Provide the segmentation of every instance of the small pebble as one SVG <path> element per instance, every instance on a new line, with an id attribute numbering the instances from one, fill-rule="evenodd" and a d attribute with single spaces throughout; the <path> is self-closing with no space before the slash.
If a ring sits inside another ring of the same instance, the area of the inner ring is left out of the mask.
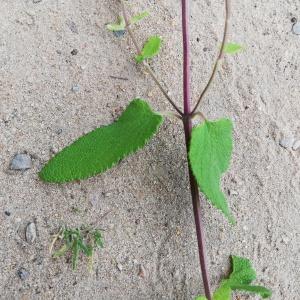
<path id="1" fill-rule="evenodd" d="M 292 149 L 296 151 L 296 150 L 300 149 L 300 140 L 298 140 L 293 144 Z"/>
<path id="2" fill-rule="evenodd" d="M 230 190 L 229 193 L 230 195 L 235 196 L 239 195 L 239 193 L 235 190 Z"/>
<path id="3" fill-rule="evenodd" d="M 32 166 L 32 161 L 30 155 L 26 154 L 16 154 L 13 159 L 11 163 L 10 168 L 12 170 L 26 170 L 31 168 Z"/>
<path id="4" fill-rule="evenodd" d="M 146 271 L 144 267 L 142 266 L 144 265 L 140 265 L 139 268 L 138 276 L 144 279 L 146 276 Z"/>
<path id="5" fill-rule="evenodd" d="M 117 264 L 117 268 L 121 273 L 123 269 L 123 268 L 122 264 L 118 263 Z"/>
<path id="6" fill-rule="evenodd" d="M 121 37 L 123 37 L 124 36 L 126 31 L 125 30 L 121 30 L 119 31 L 113 31 L 114 36 L 118 38 Z"/>
<path id="7" fill-rule="evenodd" d="M 78 30 L 77 26 L 74 21 L 70 20 L 66 21 L 66 24 L 73 33 L 77 34 L 79 33 Z"/>
<path id="8" fill-rule="evenodd" d="M 300 35 L 300 22 L 298 22 L 294 24 L 292 30 L 294 34 L 299 35 Z"/>
<path id="9" fill-rule="evenodd" d="M 21 280 L 25 280 L 29 278 L 30 274 L 26 269 L 22 268 L 20 268 L 17 273 L 19 277 Z"/>
<path id="10" fill-rule="evenodd" d="M 280 146 L 281 146 L 286 149 L 291 149 L 293 147 L 295 140 L 293 137 L 286 137 L 282 138 L 279 142 Z"/>
<path id="11" fill-rule="evenodd" d="M 12 214 L 8 211 L 6 211 L 4 212 L 6 216 L 10 216 Z"/>
<path id="12" fill-rule="evenodd" d="M 74 56 L 78 54 L 78 50 L 77 49 L 73 49 L 71 52 L 72 55 Z"/>
<path id="13" fill-rule="evenodd" d="M 32 222 L 28 224 L 26 228 L 25 237 L 26 237 L 26 241 L 30 244 L 34 243 L 34 242 L 36 239 L 37 235 L 36 231 L 36 227 L 35 223 Z"/>
<path id="14" fill-rule="evenodd" d="M 76 85 L 75 84 L 72 88 L 72 91 L 76 93 L 78 93 L 80 90 L 80 86 Z"/>
<path id="15" fill-rule="evenodd" d="M 287 245 L 288 244 L 290 240 L 288 236 L 284 235 L 282 237 L 282 242 Z"/>

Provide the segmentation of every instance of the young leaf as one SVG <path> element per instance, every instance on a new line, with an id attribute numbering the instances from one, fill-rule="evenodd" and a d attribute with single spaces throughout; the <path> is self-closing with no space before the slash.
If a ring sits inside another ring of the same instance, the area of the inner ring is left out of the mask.
<path id="1" fill-rule="evenodd" d="M 104 244 L 103 246 L 103 240 L 101 232 L 99 230 L 95 230 L 93 233 L 94 243 L 95 241 L 96 247 L 101 248 L 103 248 Z"/>
<path id="2" fill-rule="evenodd" d="M 140 55 L 137 55 L 135 59 L 139 63 L 147 59 L 152 58 L 158 54 L 161 46 L 161 38 L 158 36 L 151 36 L 145 44 L 142 50 Z"/>
<path id="3" fill-rule="evenodd" d="M 106 26 L 108 30 L 113 31 L 124 31 L 126 27 L 126 23 L 124 17 L 120 16 L 118 18 L 118 22 L 116 23 L 107 24 Z"/>
<path id="4" fill-rule="evenodd" d="M 198 296 L 193 300 L 207 300 L 207 298 L 203 296 Z"/>
<path id="5" fill-rule="evenodd" d="M 72 249 L 72 269 L 75 270 L 76 270 L 78 262 L 80 250 L 79 240 L 77 239 L 76 238 L 73 242 Z"/>
<path id="6" fill-rule="evenodd" d="M 53 258 L 57 258 L 62 256 L 66 254 L 66 252 L 71 248 L 66 244 L 64 244 L 58 251 L 54 252 L 52 256 Z"/>
<path id="7" fill-rule="evenodd" d="M 229 54 L 234 54 L 239 52 L 244 48 L 240 45 L 235 43 L 228 43 L 224 45 L 224 53 Z"/>
<path id="8" fill-rule="evenodd" d="M 265 287 L 259 286 L 250 285 L 252 281 L 256 279 L 256 274 L 254 269 L 252 268 L 251 263 L 248 259 L 235 256 L 232 256 L 232 266 L 233 270 L 228 279 L 223 280 L 220 287 L 216 291 L 213 296 L 213 300 L 230 300 L 232 291 L 237 290 L 250 292 L 258 294 L 263 298 L 267 298 L 271 296 L 271 291 Z"/>
<path id="9" fill-rule="evenodd" d="M 230 120 L 226 119 L 221 119 L 214 122 L 206 121 L 193 129 L 190 147 L 189 156 L 191 167 L 201 191 L 203 192 L 210 202 L 223 212 L 230 222 L 235 222 L 231 214 L 224 194 L 220 189 L 220 183 L 221 175 L 228 169 L 231 157 L 232 147 L 232 124 Z"/>
<path id="10" fill-rule="evenodd" d="M 110 125 L 101 127 L 83 136 L 69 146 L 64 149 L 48 162 L 39 174 L 40 178 L 47 182 L 63 183 L 78 179 L 85 179 L 105 171 L 112 167 L 125 157 L 143 147 L 147 142 L 157 131 L 163 120 L 162 116 L 153 112 L 147 102 L 137 99 L 132 101 L 118 120 Z"/>
<path id="11" fill-rule="evenodd" d="M 141 13 L 134 16 L 130 19 L 130 24 L 135 24 L 143 19 L 148 16 L 149 16 L 149 12 L 147 11 L 145 11 Z"/>

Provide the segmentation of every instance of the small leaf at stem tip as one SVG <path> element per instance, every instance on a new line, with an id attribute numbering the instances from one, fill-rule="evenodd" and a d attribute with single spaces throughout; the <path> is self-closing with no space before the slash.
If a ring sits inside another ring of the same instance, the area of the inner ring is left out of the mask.
<path id="1" fill-rule="evenodd" d="M 126 28 L 126 23 L 124 17 L 120 16 L 118 18 L 118 22 L 116 23 L 111 23 L 106 25 L 107 29 L 111 31 L 124 31 Z"/>
<path id="2" fill-rule="evenodd" d="M 198 296 L 193 300 L 207 300 L 207 298 L 203 296 Z"/>
<path id="3" fill-rule="evenodd" d="M 148 103 L 140 99 L 135 99 L 129 105 L 118 120 L 112 124 L 100 127 L 80 138 L 72 144 L 64 149 L 51 159 L 44 167 L 39 174 L 40 178 L 46 182 L 59 183 L 69 182 L 73 180 L 85 179 L 103 172 L 117 164 L 120 160 L 135 152 L 146 145 L 146 144 L 155 134 L 163 121 L 163 117 L 152 110 Z"/>
<path id="4" fill-rule="evenodd" d="M 140 55 L 137 55 L 135 59 L 139 63 L 147 59 L 152 58 L 158 54 L 160 50 L 162 41 L 160 37 L 158 36 L 151 36 L 147 41 L 144 46 L 142 50 Z"/>
<path id="5" fill-rule="evenodd" d="M 224 53 L 229 54 L 235 54 L 243 50 L 243 47 L 241 45 L 234 43 L 228 43 L 224 45 Z"/>
<path id="6" fill-rule="evenodd" d="M 141 13 L 134 16 L 130 19 L 130 24 L 135 24 L 142 20 L 148 16 L 149 16 L 149 12 L 147 11 L 145 11 Z"/>
<path id="7" fill-rule="evenodd" d="M 222 119 L 213 122 L 209 121 L 206 121 L 194 128 L 192 132 L 189 155 L 190 164 L 200 189 L 214 206 L 221 210 L 231 223 L 235 222 L 231 214 L 224 194 L 220 188 L 221 175 L 228 169 L 230 161 L 233 146 L 232 137 L 232 130 L 233 126 L 231 121 L 227 119 Z"/>

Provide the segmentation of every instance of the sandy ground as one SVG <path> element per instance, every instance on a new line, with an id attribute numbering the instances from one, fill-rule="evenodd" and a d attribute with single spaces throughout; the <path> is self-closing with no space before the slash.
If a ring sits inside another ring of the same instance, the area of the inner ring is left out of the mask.
<path id="1" fill-rule="evenodd" d="M 125 160 L 107 173 L 89 180 L 60 186 L 43 184 L 37 177 L 37 172 L 50 157 L 79 136 L 99 126 L 113 121 L 130 100 L 138 96 L 147 99 L 156 110 L 167 110 L 171 109 L 151 80 L 133 61 L 133 48 L 127 36 L 118 39 L 105 29 L 105 24 L 115 19 L 120 9 L 116 0 L 41 0 L 1 0 L 0 21 L 0 257 L 0 299 L 190 299 L 203 291 L 198 266 L 198 259 L 181 124 L 175 121 L 166 121 L 157 135 L 144 150 Z M 209 118 L 230 117 L 235 120 L 235 147 L 232 165 L 222 182 L 238 224 L 231 228 L 220 213 L 204 202 L 206 237 L 211 281 L 214 288 L 228 271 L 230 254 L 250 257 L 257 271 L 261 283 L 273 289 L 273 300 L 298 300 L 300 296 L 300 150 L 285 149 L 278 144 L 283 137 L 300 139 L 299 72 L 299 53 L 300 37 L 292 33 L 292 17 L 300 19 L 300 5 L 298 0 L 280 1 L 253 1 L 235 0 L 232 6 L 232 12 L 230 40 L 243 44 L 245 51 L 224 61 L 213 86 L 202 105 L 202 110 Z M 151 66 L 168 85 L 177 103 L 181 105 L 181 60 L 180 1 L 162 0 L 132 1 L 131 11 L 136 12 L 147 8 L 153 15 L 135 29 L 141 43 L 151 34 L 158 33 L 164 38 L 164 50 Z M 207 81 L 221 36 L 223 17 L 222 1 L 198 0 L 192 2 L 193 96 L 195 100 Z M 71 226 L 90 224 L 104 229 L 105 247 L 96 257 L 94 272 L 89 274 L 85 263 L 81 262 L 77 271 L 73 272 L 69 263 L 64 259 L 53 261 L 48 252 L 51 236 L 63 224 Z M 34 162 L 32 168 L 25 172 L 9 171 L 10 164 L 16 153 L 28 153 Z M 26 241 L 24 231 L 28 222 L 36 222 L 38 239 L 31 245 Z M 24 281 L 19 278 L 18 272 L 22 267 L 30 274 Z M 145 279 L 138 275 L 141 265 L 145 270 Z M 121 76 L 129 80 L 114 79 L 109 76 Z M 78 49 L 77 55 L 70 54 L 73 49 Z M 238 299 L 259 299 L 243 296 Z"/>

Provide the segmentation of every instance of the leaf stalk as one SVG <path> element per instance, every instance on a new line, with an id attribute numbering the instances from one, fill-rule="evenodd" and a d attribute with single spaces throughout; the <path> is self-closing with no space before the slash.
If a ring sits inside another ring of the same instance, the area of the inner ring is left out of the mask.
<path id="1" fill-rule="evenodd" d="M 178 113 L 179 113 L 182 117 L 183 113 L 174 102 L 171 98 L 168 93 L 165 89 L 162 84 L 159 80 L 155 73 L 150 66 L 146 61 L 142 62 L 147 71 L 168 101 Z M 122 12 L 125 22 L 128 33 L 136 49 L 137 54 L 141 56 L 141 50 L 135 37 L 132 30 L 131 30 L 129 18 L 128 18 L 126 9 L 125 4 L 123 0 L 121 0 Z"/>
<path id="2" fill-rule="evenodd" d="M 193 110 L 192 109 L 192 113 L 193 115 L 199 106 L 206 93 L 209 89 L 216 75 L 220 62 L 222 59 L 224 54 L 224 50 L 227 39 L 228 26 L 230 13 L 230 5 L 229 0 L 225 0 L 225 17 L 224 26 L 223 37 L 221 47 L 216 61 L 213 68 L 212 73 L 207 84 L 201 94 Z"/>

